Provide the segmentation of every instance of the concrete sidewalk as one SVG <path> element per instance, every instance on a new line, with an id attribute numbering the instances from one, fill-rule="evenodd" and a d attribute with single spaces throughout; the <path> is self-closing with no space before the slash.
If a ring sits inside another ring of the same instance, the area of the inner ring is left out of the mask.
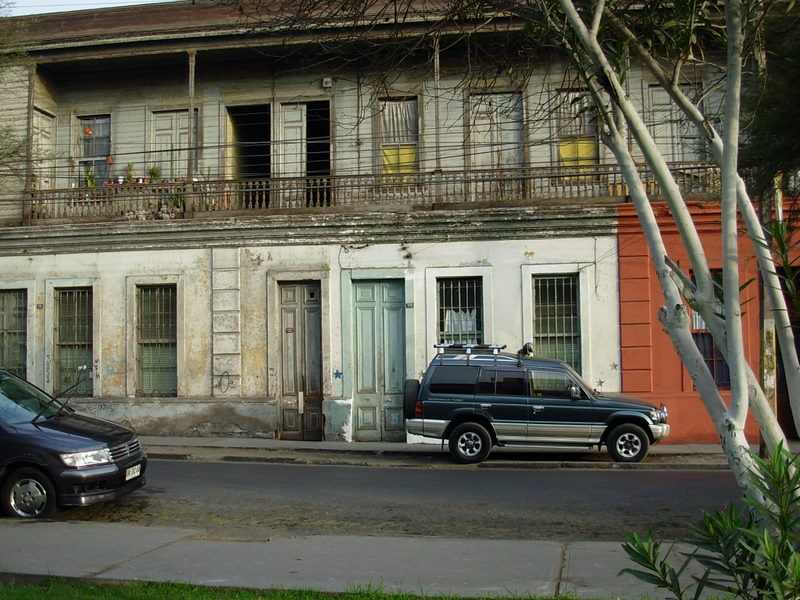
<path id="1" fill-rule="evenodd" d="M 487 540 L 418 537 L 322 536 L 281 538 L 258 542 L 216 541 L 201 539 L 199 531 L 158 527 L 143 527 L 117 523 L 24 521 L 0 520 L 0 538 L 4 541 L 0 557 L 0 581 L 7 583 L 33 583 L 47 575 L 104 582 L 131 581 L 179 582 L 213 586 L 265 589 L 307 589 L 329 592 L 341 592 L 366 589 L 422 595 L 451 595 L 469 597 L 490 597 L 570 594 L 579 598 L 664 598 L 666 594 L 628 575 L 618 575 L 620 569 L 633 566 L 619 543 Z"/>

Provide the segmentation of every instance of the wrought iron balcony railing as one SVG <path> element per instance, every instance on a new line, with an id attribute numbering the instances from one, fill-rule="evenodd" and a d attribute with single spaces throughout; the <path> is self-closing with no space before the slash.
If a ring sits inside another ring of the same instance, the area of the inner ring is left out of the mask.
<path id="1" fill-rule="evenodd" d="M 416 206 L 490 203 L 494 205 L 537 200 L 559 200 L 625 197 L 629 192 L 617 165 L 599 165 L 590 167 L 560 167 L 451 171 L 431 173 L 385 174 L 349 176 L 313 176 L 298 178 L 275 178 L 127 184 L 32 191 L 27 199 L 29 220 L 33 222 L 50 219 L 83 221 L 168 219 L 177 216 L 224 216 L 228 214 L 261 214 L 272 211 L 330 210 L 351 208 L 357 210 L 409 210 Z M 689 194 L 715 194 L 720 188 L 718 167 L 704 163 L 672 163 L 671 170 L 681 190 Z M 649 196 L 657 197 L 660 192 L 651 171 L 641 170 L 641 176 Z"/>

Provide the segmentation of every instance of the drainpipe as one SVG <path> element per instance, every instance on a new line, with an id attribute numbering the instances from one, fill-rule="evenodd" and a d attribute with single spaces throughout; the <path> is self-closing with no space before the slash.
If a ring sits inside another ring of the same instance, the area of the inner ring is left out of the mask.
<path id="1" fill-rule="evenodd" d="M 440 85 L 440 41 L 438 33 L 434 38 L 434 117 L 435 139 L 435 187 L 437 200 L 441 199 L 441 179 L 442 173 L 440 131 L 441 129 L 440 116 L 440 94 L 441 90 Z"/>
<path id="2" fill-rule="evenodd" d="M 195 84 L 196 62 L 196 51 L 192 50 L 188 52 L 188 125 L 187 178 L 186 182 L 188 195 L 187 193 L 185 210 L 194 211 L 194 200 L 192 192 L 193 188 L 194 172 L 195 152 L 194 148 L 195 144 Z"/>
<path id="3" fill-rule="evenodd" d="M 29 224 L 32 218 L 33 166 L 33 123 L 35 86 L 37 70 L 37 64 L 32 64 L 29 70 L 28 96 L 27 103 L 27 142 L 26 149 L 25 184 L 23 194 L 23 202 L 22 213 L 23 224 Z"/>

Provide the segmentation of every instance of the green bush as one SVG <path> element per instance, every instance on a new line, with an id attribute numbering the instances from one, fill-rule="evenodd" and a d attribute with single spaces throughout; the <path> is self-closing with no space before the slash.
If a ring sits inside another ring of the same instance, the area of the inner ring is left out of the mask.
<path id="1" fill-rule="evenodd" d="M 641 568 L 626 568 L 621 571 L 672 593 L 677 600 L 697 599 L 713 590 L 722 592 L 724 596 L 746 600 L 797 600 L 800 596 L 800 557 L 798 550 L 800 527 L 800 472 L 798 458 L 781 447 L 766 461 L 754 456 L 756 468 L 753 478 L 755 492 L 759 497 L 743 497 L 743 508 L 730 507 L 711 513 L 704 513 L 700 523 L 692 527 L 691 552 L 678 552 L 674 543 L 663 549 L 661 542 L 654 541 L 651 533 L 644 539 L 634 532 L 623 546 L 630 559 Z M 670 563 L 674 559 L 681 561 L 677 567 Z"/>

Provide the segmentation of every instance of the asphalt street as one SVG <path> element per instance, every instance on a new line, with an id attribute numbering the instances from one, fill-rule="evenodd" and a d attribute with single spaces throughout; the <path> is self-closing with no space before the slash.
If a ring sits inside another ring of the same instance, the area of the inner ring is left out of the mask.
<path id="1" fill-rule="evenodd" d="M 631 565 L 619 542 L 528 540 L 494 540 L 415 536 L 330 535 L 286 537 L 256 541 L 225 541 L 204 539 L 200 529 L 147 526 L 103 522 L 23 521 L 0 519 L 0 535 L 4 541 L 0 555 L 0 571 L 4 582 L 29 582 L 48 575 L 102 581 L 165 581 L 265 589 L 298 588 L 337 592 L 359 589 L 378 589 L 427 595 L 451 594 L 467 597 L 571 594 L 578 598 L 667 597 L 663 592 L 619 571 Z M 160 438 L 143 438 L 144 446 L 152 455 L 187 458 L 206 453 L 205 460 L 232 460 L 238 452 L 259 459 L 337 462 L 380 460 L 390 454 L 402 461 L 435 456 L 442 449 L 353 444 L 317 443 L 315 456 L 313 445 L 265 440 Z M 647 469 L 670 468 L 725 469 L 718 448 L 672 448 L 659 460 L 632 468 Z M 525 461 L 524 468 L 570 468 L 575 460 L 532 460 Z M 582 461 L 582 468 L 620 468 L 600 459 Z M 497 458 L 481 468 L 505 468 Z"/>

